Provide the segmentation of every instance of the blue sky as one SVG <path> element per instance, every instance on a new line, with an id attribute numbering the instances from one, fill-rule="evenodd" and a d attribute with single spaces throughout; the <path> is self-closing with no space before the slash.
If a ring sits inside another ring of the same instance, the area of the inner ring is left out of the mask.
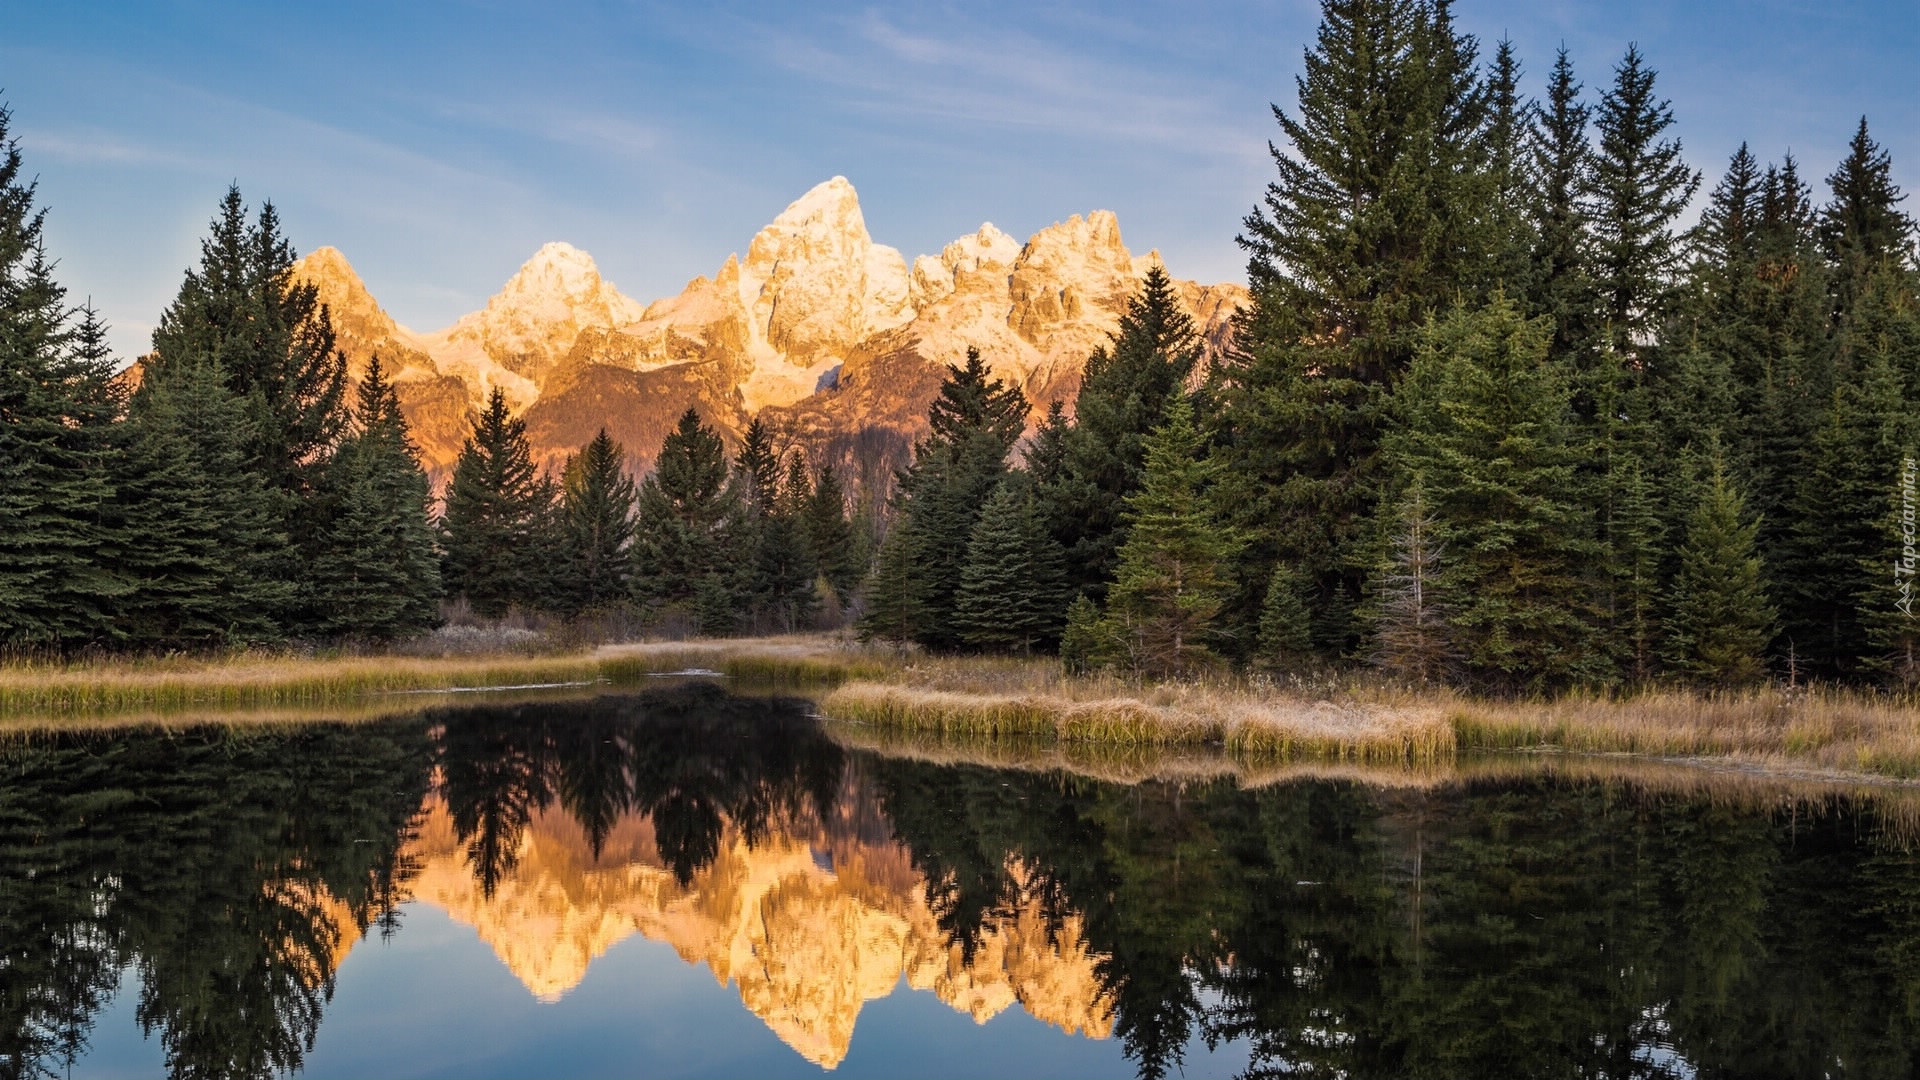
<path id="1" fill-rule="evenodd" d="M 692 276 L 711 273 L 795 196 L 836 173 L 854 181 L 874 237 L 914 256 L 991 220 L 1017 237 L 1095 207 L 1115 210 L 1131 248 L 1159 248 L 1180 277 L 1240 280 L 1237 226 L 1269 178 L 1270 103 L 1293 104 L 1293 78 L 1318 21 L 1315 3 L 663 6 L 644 4 L 12 4 L 0 42 L 0 89 L 49 213 L 49 240 L 74 298 L 93 297 L 123 354 L 143 349 L 229 180 L 278 204 L 295 247 L 340 246 L 396 319 L 431 330 L 478 306 L 545 240 L 566 240 L 591 251 L 610 280 L 642 302 L 677 292 Z M 1457 0 L 1458 22 L 1487 42 L 1512 36 L 1535 92 L 1562 42 L 1594 95 L 1629 42 L 1639 42 L 1673 102 L 1687 157 L 1712 180 L 1743 138 L 1767 161 L 1791 148 L 1814 181 L 1829 173 L 1864 112 L 1908 190 L 1920 184 L 1920 2 Z"/>

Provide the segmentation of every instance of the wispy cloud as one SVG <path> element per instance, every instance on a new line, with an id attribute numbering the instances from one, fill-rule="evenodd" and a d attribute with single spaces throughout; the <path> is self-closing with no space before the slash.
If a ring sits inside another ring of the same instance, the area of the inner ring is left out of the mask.
<path id="1" fill-rule="evenodd" d="M 162 149 L 120 133 L 83 129 L 63 131 L 31 128 L 19 129 L 16 134 L 24 149 L 37 159 L 42 156 L 60 162 L 78 165 L 162 167 L 167 168 L 197 168 L 201 163 L 172 149 Z"/>
<path id="2" fill-rule="evenodd" d="M 1084 48 L 1006 28 L 946 23 L 937 34 L 917 29 L 882 11 L 868 10 L 850 17 L 816 23 L 812 33 L 798 33 L 790 26 L 751 25 L 742 39 L 750 44 L 754 61 L 845 95 L 845 107 L 864 114 L 1041 133 L 1076 142 L 1105 142 L 1224 160 L 1258 158 L 1264 149 L 1235 119 L 1247 90 L 1240 86 L 1196 84 L 1189 72 L 1173 78 L 1152 56 Z"/>

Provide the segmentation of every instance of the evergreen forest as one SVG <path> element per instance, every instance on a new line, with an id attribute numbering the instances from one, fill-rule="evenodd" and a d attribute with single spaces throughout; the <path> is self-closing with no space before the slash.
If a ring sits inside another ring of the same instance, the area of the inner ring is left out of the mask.
<path id="1" fill-rule="evenodd" d="M 1915 225 L 1867 118 L 1835 118 L 1853 136 L 1841 161 L 1807 167 L 1784 148 L 1741 147 L 1707 176 L 1685 158 L 1653 61 L 1635 46 L 1606 66 L 1577 68 L 1566 49 L 1532 63 L 1457 26 L 1446 0 L 1328 0 L 1289 102 L 1273 106 L 1272 179 L 1239 231 L 1252 296 L 1224 349 L 1203 343 L 1164 271 L 1153 269 L 1070 401 L 1029 401 L 977 350 L 949 368 L 910 464 L 886 484 L 848 482 L 753 422 L 737 440 L 690 408 L 642 475 L 604 430 L 556 471 L 536 467 L 523 422 L 494 391 L 442 492 L 430 485 L 385 371 L 352 373 L 274 209 L 228 189 L 145 357 L 129 368 L 108 353 L 102 321 L 57 281 L 35 185 L 0 110 L 0 648 L 23 654 L 196 651 L 315 642 L 389 643 L 433 629 L 452 613 L 612 621 L 636 631 L 720 635 L 844 627 L 932 651 L 1058 655 L 1067 668 L 1178 678 L 1229 668 L 1283 676 L 1372 669 L 1395 681 L 1506 695 L 1672 683 L 1714 690 L 1771 680 L 1911 687 L 1920 682 L 1920 627 L 1911 612 L 1920 380 L 1920 274 Z"/>

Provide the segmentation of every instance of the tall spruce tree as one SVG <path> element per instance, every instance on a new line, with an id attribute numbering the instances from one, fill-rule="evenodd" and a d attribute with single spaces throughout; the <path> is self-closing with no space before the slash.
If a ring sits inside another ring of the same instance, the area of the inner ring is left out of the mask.
<path id="1" fill-rule="evenodd" d="M 443 521 L 446 585 L 450 593 L 465 596 L 479 615 L 496 618 L 513 608 L 534 609 L 550 606 L 555 537 L 551 534 L 555 491 L 552 482 L 540 477 L 532 461 L 525 421 L 510 415 L 502 390 L 493 389 L 486 410 L 475 418 L 472 434 L 465 441 L 447 493 Z"/>
<path id="2" fill-rule="evenodd" d="M 741 479 L 741 494 L 759 515 L 773 514 L 780 496 L 780 459 L 773 449 L 771 436 L 761 419 L 757 416 L 750 421 L 733 464 Z"/>
<path id="3" fill-rule="evenodd" d="M 1450 555 L 1442 577 L 1442 592 L 1453 599 L 1455 638 L 1471 676 L 1493 689 L 1510 690 L 1545 688 L 1605 678 L 1610 672 L 1595 626 L 1591 586 L 1583 571 L 1594 555 L 1591 509 L 1581 505 L 1573 482 L 1580 449 L 1572 439 L 1571 378 L 1565 366 L 1548 359 L 1552 330 L 1549 320 L 1523 320 L 1514 302 L 1499 298 L 1483 310 L 1453 314 L 1429 331 L 1403 403 L 1407 427 L 1394 438 L 1393 457 L 1403 476 L 1420 476 Z"/>
<path id="4" fill-rule="evenodd" d="M 570 457 L 563 472 L 560 512 L 565 575 L 558 592 L 565 598 L 570 614 L 606 610 L 628 602 L 631 585 L 631 547 L 635 532 L 636 488 L 626 469 L 626 454 L 603 427 L 579 454 Z"/>
<path id="5" fill-rule="evenodd" d="M 1765 675 L 1764 653 L 1772 635 L 1774 612 L 1767 603 L 1762 565 L 1756 549 L 1757 527 L 1749 515 L 1717 444 L 1710 450 L 1708 483 L 1688 519 L 1673 592 L 1666 647 L 1671 667 L 1696 682 L 1723 688 L 1756 682 Z"/>
<path id="6" fill-rule="evenodd" d="M 1647 66 L 1637 46 L 1629 46 L 1593 119 L 1600 138 L 1592 172 L 1593 225 L 1595 236 L 1595 269 L 1614 352 L 1633 363 L 1644 366 L 1648 349 L 1656 342 L 1661 322 L 1672 310 L 1685 252 L 1675 225 L 1697 189 L 1701 178 L 1682 160 L 1680 141 L 1663 137 L 1674 122 L 1670 103 L 1655 97 L 1656 72 Z"/>
<path id="7" fill-rule="evenodd" d="M 1122 644 L 1129 667 L 1148 675 L 1181 675 L 1213 664 L 1222 628 L 1215 624 L 1231 593 L 1231 566 L 1242 541 L 1233 528 L 1224 522 L 1213 501 L 1222 466 L 1207 455 L 1204 436 L 1195 424 L 1191 401 L 1179 394 L 1167 408 L 1165 423 L 1147 441 L 1147 469 L 1141 489 L 1127 502 L 1128 538 L 1121 548 L 1118 575 L 1109 595 L 1106 617 L 1112 636 Z"/>
<path id="8" fill-rule="evenodd" d="M 229 388 L 247 409 L 253 434 L 248 447 L 250 464 L 270 487 L 297 496 L 315 490 L 327 457 L 347 424 L 345 356 L 337 350 L 330 318 L 313 285 L 294 280 L 295 252 L 281 232 L 277 210 L 265 202 L 249 226 L 246 205 L 238 187 L 229 187 L 202 247 L 200 266 L 188 270 L 179 293 L 162 316 L 146 367 L 151 375 L 177 363 L 212 361 L 224 374 Z"/>
<path id="9" fill-rule="evenodd" d="M 930 435 L 916 446 L 913 464 L 898 477 L 894 525 L 880 551 L 862 632 L 870 636 L 913 642 L 938 650 L 958 648 L 963 642 L 954 616 L 969 539 L 985 503 L 1007 470 L 1007 457 L 1026 424 L 1027 403 L 1018 388 L 991 376 L 977 349 L 969 349 L 965 364 L 948 366 L 948 375 L 930 409 Z"/>
<path id="10" fill-rule="evenodd" d="M 1475 79 L 1474 41 L 1453 32 L 1447 5 L 1403 0 L 1326 0 L 1316 45 L 1306 53 L 1296 113 L 1273 109 L 1286 145 L 1271 147 L 1277 177 L 1245 224 L 1240 243 L 1248 252 L 1252 305 L 1235 323 L 1236 352 L 1213 367 L 1209 398 L 1222 403 L 1218 437 L 1237 524 L 1262 541 L 1248 549 L 1232 614 L 1246 644 L 1274 561 L 1287 561 L 1303 574 L 1320 649 L 1336 656 L 1352 646 L 1351 607 L 1363 587 L 1366 567 L 1361 551 L 1380 491 L 1378 453 L 1390 390 L 1411 362 L 1421 325 L 1449 305 L 1489 257 L 1486 117 L 1488 96 Z"/>
<path id="11" fill-rule="evenodd" d="M 772 499 L 763 501 L 768 508 L 757 518 L 754 528 L 754 568 L 748 587 L 756 624 L 791 633 L 805 626 L 820 603 L 817 588 L 819 573 L 808 539 L 803 513 L 810 493 L 804 458 L 797 451 L 788 456 L 784 479 L 777 479 L 770 491 Z M 744 487 L 758 486 L 744 471 L 741 478 Z"/>
<path id="12" fill-rule="evenodd" d="M 1162 422 L 1169 395 L 1184 387 L 1200 357 L 1200 342 L 1190 317 L 1184 312 L 1163 267 L 1151 265 L 1139 292 L 1133 297 L 1112 342 L 1094 352 L 1087 362 L 1075 406 L 1075 422 L 1062 434 L 1057 481 L 1045 493 L 1069 559 L 1071 587 L 1099 599 L 1106 593 L 1126 531 L 1121 519 L 1125 500 L 1139 488 L 1144 470 L 1144 442 Z"/>
<path id="13" fill-rule="evenodd" d="M 66 649 L 116 640 L 115 611 L 130 586 L 104 558 L 114 544 L 107 509 L 113 494 L 119 402 L 112 386 L 112 363 L 104 345 L 104 329 L 89 309 L 73 324 L 43 245 L 43 211 L 34 208 L 35 184 L 22 175 L 22 156 L 9 132 L 10 112 L 0 107 L 0 647 Z"/>
<path id="14" fill-rule="evenodd" d="M 1849 146 L 1849 152 L 1828 180 L 1833 198 L 1820 214 L 1818 231 L 1827 256 L 1838 271 L 1834 281 L 1841 291 L 1836 301 L 1841 312 L 1850 308 L 1852 289 L 1884 262 L 1909 267 L 1914 257 L 1915 222 L 1898 207 L 1907 197 L 1892 180 L 1891 155 L 1872 138 L 1864 115 Z"/>
<path id="15" fill-rule="evenodd" d="M 1563 46 L 1557 54 L 1544 102 L 1534 111 L 1527 144 L 1527 171 L 1532 193 L 1529 203 L 1535 239 L 1528 295 L 1530 313 L 1553 318 L 1554 336 L 1551 355 L 1585 372 L 1591 365 L 1597 336 L 1598 290 L 1593 275 L 1593 241 L 1587 195 L 1593 184 L 1593 152 L 1587 135 L 1592 111 L 1581 99 L 1582 87 L 1575 77 L 1569 53 Z"/>
<path id="16" fill-rule="evenodd" d="M 1530 296 L 1535 287 L 1534 251 L 1539 242 L 1530 209 L 1536 192 L 1529 174 L 1529 148 L 1534 106 L 1520 92 L 1522 68 L 1511 39 L 1503 38 L 1497 45 L 1487 73 L 1486 171 L 1482 181 L 1489 193 L 1476 201 L 1489 213 L 1483 229 L 1489 254 L 1469 281 L 1471 295 L 1484 298 L 1500 291 L 1515 298 Z"/>
<path id="17" fill-rule="evenodd" d="M 1761 388 L 1746 450 L 1755 474 L 1749 502 L 1761 520 L 1761 544 L 1765 563 L 1779 581 L 1794 574 L 1786 538 L 1793 516 L 1790 506 L 1813 434 L 1833 390 L 1828 267 L 1820 252 L 1809 188 L 1799 179 L 1797 164 L 1789 154 L 1778 167 L 1770 166 L 1762 178 L 1752 306 L 1727 333 L 1761 356 Z M 1786 605 L 1776 592 L 1775 602 L 1784 610 Z"/>
<path id="18" fill-rule="evenodd" d="M 281 617 L 293 604 L 293 587 L 284 564 L 290 555 L 279 501 L 250 467 L 254 416 L 231 391 L 225 374 L 211 360 L 184 360 L 146 377 L 131 401 L 127 449 L 116 491 L 116 525 L 129 539 L 119 551 L 120 566 L 134 586 L 120 607 L 119 624 L 129 644 L 142 649 L 200 648 L 271 643 L 285 636 Z"/>
<path id="19" fill-rule="evenodd" d="M 441 585 L 431 510 L 432 493 L 392 385 L 376 355 L 359 386 L 351 433 L 329 462 L 321 496 L 328 502 L 307 584 L 317 632 L 331 636 L 386 641 L 428 629 L 438 622 Z"/>
<path id="20" fill-rule="evenodd" d="M 849 603 L 868 568 L 862 564 L 852 525 L 848 518 L 845 495 L 831 462 L 822 466 L 802 511 L 802 528 L 812 560 L 842 605 Z"/>
<path id="21" fill-rule="evenodd" d="M 695 409 L 689 408 L 663 443 L 654 472 L 642 483 L 638 499 L 634 588 L 635 599 L 657 614 L 689 618 L 702 633 L 723 634 L 737 629 L 744 607 L 745 580 L 754 555 L 750 512 L 729 470 L 725 449 L 718 433 L 704 424 Z"/>
<path id="22" fill-rule="evenodd" d="M 1048 531 L 1046 519 L 1027 473 L 1015 472 L 1004 478 L 986 503 L 970 537 L 955 608 L 963 642 L 975 649 L 1029 653 L 1057 642 L 1068 605 L 1066 559 L 1063 548 Z"/>
<path id="23" fill-rule="evenodd" d="M 1912 439 L 1913 423 L 1893 356 L 1878 349 L 1867 357 L 1864 368 L 1841 379 L 1808 448 L 1789 510 L 1792 517 L 1781 543 L 1786 564 L 1778 589 L 1786 645 L 1814 673 L 1831 677 L 1855 677 L 1872 651 L 1863 622 L 1862 600 L 1885 589 L 1884 573 L 1892 564 L 1883 542 L 1887 492 L 1896 486 L 1899 469 Z"/>
<path id="24" fill-rule="evenodd" d="M 1605 563 L 1603 611 L 1609 644 L 1622 675 L 1635 682 L 1644 683 L 1655 675 L 1661 638 L 1661 616 L 1665 607 L 1663 566 L 1667 534 L 1659 494 L 1638 455 L 1629 451 L 1615 456 L 1607 478 L 1608 500 L 1604 511 Z"/>

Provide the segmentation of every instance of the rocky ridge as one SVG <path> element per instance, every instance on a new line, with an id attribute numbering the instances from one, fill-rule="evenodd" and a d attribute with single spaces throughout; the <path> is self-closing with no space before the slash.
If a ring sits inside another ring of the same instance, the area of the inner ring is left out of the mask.
<path id="1" fill-rule="evenodd" d="M 1088 354 L 1108 340 L 1156 253 L 1131 255 L 1113 213 L 1099 211 L 1042 229 L 1023 245 L 990 224 L 910 263 L 896 250 L 872 241 L 852 184 L 835 176 L 790 205 L 711 277 L 697 277 L 676 296 L 642 306 L 603 279 L 589 254 L 562 242 L 545 245 L 479 310 L 434 333 L 413 333 L 387 315 L 338 251 L 324 247 L 303 258 L 295 272 L 320 289 L 356 378 L 375 353 L 396 373 L 401 400 L 431 470 L 446 475 L 466 434 L 468 415 L 497 386 L 526 421 L 539 461 L 553 467 L 605 426 L 644 469 L 673 422 L 690 405 L 731 438 L 756 414 L 813 459 L 865 470 L 895 466 L 918 435 L 945 366 L 977 347 L 999 376 L 1019 384 L 1040 414 L 1053 399 L 1070 403 Z M 1244 287 L 1177 281 L 1177 289 L 1213 350 L 1223 347 L 1232 314 L 1247 301 Z"/>

